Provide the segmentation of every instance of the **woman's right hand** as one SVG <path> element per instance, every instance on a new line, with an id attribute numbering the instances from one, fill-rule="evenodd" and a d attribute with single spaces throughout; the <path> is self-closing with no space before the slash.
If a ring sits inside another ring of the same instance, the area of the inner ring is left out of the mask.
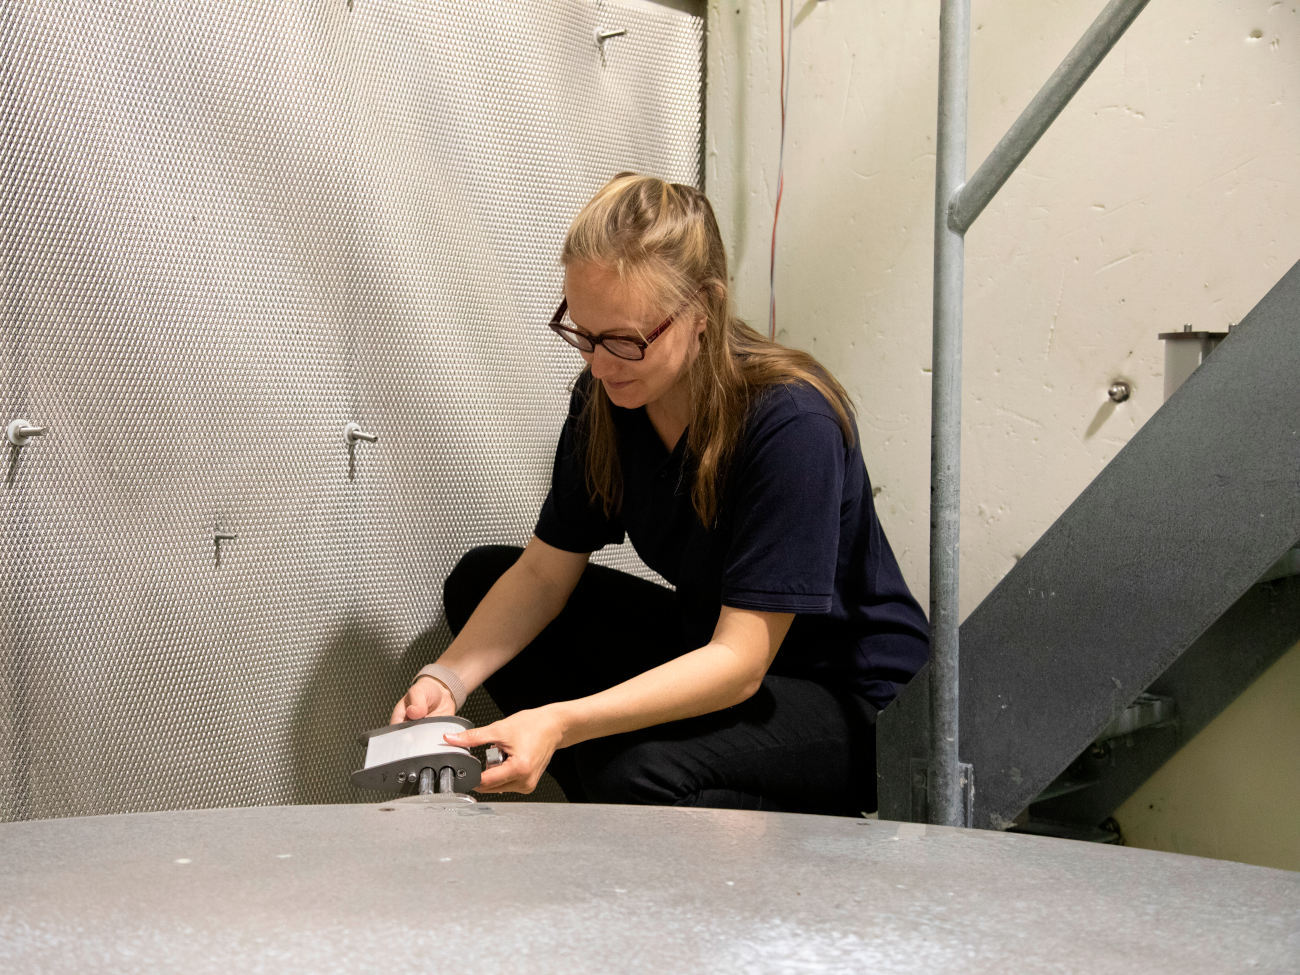
<path id="1" fill-rule="evenodd" d="M 405 695 L 394 707 L 390 721 L 391 724 L 433 716 L 455 715 L 456 705 L 452 695 L 445 685 L 432 677 L 421 677 L 412 684 Z"/>

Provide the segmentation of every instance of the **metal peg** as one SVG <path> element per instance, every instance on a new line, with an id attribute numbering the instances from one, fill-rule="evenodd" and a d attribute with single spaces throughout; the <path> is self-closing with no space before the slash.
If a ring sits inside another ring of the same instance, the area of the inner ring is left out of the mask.
<path id="1" fill-rule="evenodd" d="M 601 47 L 608 40 L 617 37 L 626 36 L 628 33 L 628 29 L 622 28 L 621 29 L 599 30 L 596 33 L 596 41 Z"/>
<path id="2" fill-rule="evenodd" d="M 6 429 L 7 440 L 14 446 L 21 447 L 32 437 L 43 435 L 47 428 L 32 425 L 25 419 L 19 418 L 10 422 Z"/>
<path id="3" fill-rule="evenodd" d="M 1131 386 L 1127 381 L 1117 380 L 1111 384 L 1108 391 L 1108 395 L 1111 401 L 1118 403 L 1122 403 L 1128 400 L 1131 394 Z"/>
<path id="4" fill-rule="evenodd" d="M 353 421 L 348 423 L 345 427 L 345 439 L 349 446 L 355 444 L 358 440 L 370 443 L 374 443 L 378 441 L 378 435 L 366 432 L 357 422 Z"/>
<path id="5" fill-rule="evenodd" d="M 218 544 L 224 541 L 231 541 L 236 540 L 237 536 L 236 534 L 218 532 L 214 534 L 214 542 Z"/>

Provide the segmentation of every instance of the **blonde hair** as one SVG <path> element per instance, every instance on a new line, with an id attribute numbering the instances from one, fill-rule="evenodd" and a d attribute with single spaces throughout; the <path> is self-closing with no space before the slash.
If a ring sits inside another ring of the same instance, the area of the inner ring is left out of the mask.
<path id="1" fill-rule="evenodd" d="M 705 195 L 693 187 L 632 173 L 619 173 L 577 215 L 567 234 L 561 258 L 565 267 L 583 261 L 614 270 L 621 281 L 676 308 L 690 302 L 706 318 L 699 351 L 687 374 L 692 409 L 686 444 L 697 465 L 691 502 L 703 525 L 714 524 L 732 455 L 755 395 L 773 384 L 806 383 L 823 395 L 835 412 L 847 446 L 854 441 L 853 409 L 846 391 L 811 355 L 773 343 L 734 315 L 728 286 L 725 250 L 712 208 Z M 591 382 L 580 420 L 587 433 L 586 476 L 591 498 L 600 500 L 608 516 L 621 508 L 622 480 L 610 401 L 600 383 Z"/>

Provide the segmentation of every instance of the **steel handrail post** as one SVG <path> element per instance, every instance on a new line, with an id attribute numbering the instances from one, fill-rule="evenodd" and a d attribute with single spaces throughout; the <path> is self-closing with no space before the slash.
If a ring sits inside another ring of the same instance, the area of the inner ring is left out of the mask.
<path id="1" fill-rule="evenodd" d="M 961 364 L 964 237 L 947 224 L 948 203 L 965 180 L 970 28 L 970 0 L 943 0 L 940 17 L 940 53 L 936 161 L 935 251 L 933 309 L 930 600 L 931 651 L 930 678 L 930 755 L 927 777 L 929 822 L 941 825 L 965 825 L 958 751 L 958 583 L 959 579 Z"/>
<path id="2" fill-rule="evenodd" d="M 969 74 L 970 0 L 942 0 L 940 19 L 939 97 L 937 127 L 933 315 L 930 591 L 931 656 L 930 683 L 930 749 L 927 776 L 928 820 L 941 826 L 966 824 L 959 752 L 959 615 L 961 354 L 964 277 L 964 233 L 1150 0 L 1111 0 L 971 178 L 965 181 Z"/>

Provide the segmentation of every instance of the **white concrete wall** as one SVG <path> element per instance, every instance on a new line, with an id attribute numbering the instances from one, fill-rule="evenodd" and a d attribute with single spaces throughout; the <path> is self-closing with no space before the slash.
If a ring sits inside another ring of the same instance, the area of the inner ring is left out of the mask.
<path id="1" fill-rule="evenodd" d="M 968 613 L 1161 404 L 1163 351 L 1156 334 L 1183 326 L 1220 331 L 1241 318 L 1300 255 L 1300 14 L 1296 0 L 1154 0 L 1070 104 L 967 236 L 961 612 Z M 776 283 L 778 338 L 820 356 L 857 396 L 864 447 L 883 519 L 917 598 L 928 599 L 928 491 L 932 230 L 939 4 L 894 0 L 793 0 L 795 21 Z M 777 0 L 711 0 L 709 7 L 707 183 L 729 245 L 741 313 L 759 326 L 767 321 L 769 244 L 776 187 L 779 128 Z M 1103 6 L 1102 0 L 974 0 L 972 20 L 969 169 L 974 170 Z M 1133 397 L 1116 408 L 1105 393 L 1117 377 L 1133 384 Z"/>

